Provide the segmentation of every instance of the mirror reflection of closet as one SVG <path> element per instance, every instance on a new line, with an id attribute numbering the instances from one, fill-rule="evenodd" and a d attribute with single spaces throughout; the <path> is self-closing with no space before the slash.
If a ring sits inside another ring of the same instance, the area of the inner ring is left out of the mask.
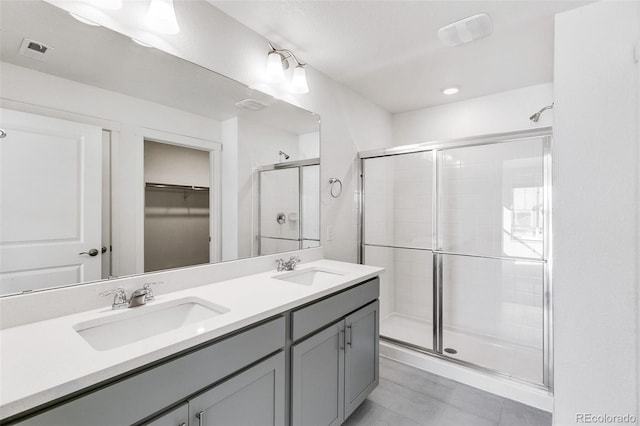
<path id="1" fill-rule="evenodd" d="M 155 141 L 144 140 L 144 175 L 145 187 L 144 230 L 144 271 L 148 272 L 186 266 L 208 263 L 211 257 L 210 243 L 211 239 L 210 189 L 211 175 L 210 156 L 208 151 L 167 144 Z"/>

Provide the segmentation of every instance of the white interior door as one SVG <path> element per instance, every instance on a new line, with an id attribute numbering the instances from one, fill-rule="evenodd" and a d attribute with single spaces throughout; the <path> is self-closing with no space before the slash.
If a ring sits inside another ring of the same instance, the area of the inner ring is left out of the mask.
<path id="1" fill-rule="evenodd" d="M 5 130 L 7 136 L 0 140 L 0 295 L 101 279 L 101 201 L 102 184 L 101 173 L 102 130 L 98 127 L 0 108 L 0 127 Z M 89 253 L 93 248 L 99 252 L 94 256 L 79 253 Z"/>

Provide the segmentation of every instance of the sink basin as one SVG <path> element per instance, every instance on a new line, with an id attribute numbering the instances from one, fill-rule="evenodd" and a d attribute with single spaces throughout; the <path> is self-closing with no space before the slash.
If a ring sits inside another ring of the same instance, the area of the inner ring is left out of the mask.
<path id="1" fill-rule="evenodd" d="M 293 271 L 274 276 L 273 278 L 290 282 L 303 285 L 328 284 L 338 281 L 344 274 L 339 272 L 316 267 L 312 267 Z"/>
<path id="2" fill-rule="evenodd" d="M 197 333 L 205 331 L 202 322 L 230 311 L 228 308 L 216 305 L 197 298 L 185 298 L 154 305 L 153 303 L 139 308 L 131 308 L 123 312 L 107 317 L 75 324 L 73 327 L 76 332 L 96 350 L 103 351 L 112 349 L 132 343 L 170 331 L 189 326 Z"/>

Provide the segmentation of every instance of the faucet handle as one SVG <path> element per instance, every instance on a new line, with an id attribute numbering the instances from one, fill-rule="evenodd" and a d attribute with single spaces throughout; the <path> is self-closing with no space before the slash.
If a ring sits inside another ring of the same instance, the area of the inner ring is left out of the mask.
<path id="1" fill-rule="evenodd" d="M 301 260 L 300 258 L 296 256 L 292 256 L 291 258 L 290 256 L 289 262 L 294 265 L 301 262 Z"/>
<path id="2" fill-rule="evenodd" d="M 102 296 L 115 295 L 113 301 L 112 305 L 112 309 L 118 309 L 127 305 L 126 291 L 123 287 L 119 287 L 116 289 L 109 290 L 98 293 Z"/>
<path id="3" fill-rule="evenodd" d="M 155 297 L 151 288 L 151 286 L 162 284 L 162 282 L 148 282 L 150 283 L 145 283 L 142 288 L 146 291 L 145 300 L 146 302 L 150 302 L 154 300 L 156 298 Z"/>
<path id="4" fill-rule="evenodd" d="M 275 261 L 277 264 L 277 271 L 283 271 L 285 268 L 285 263 L 286 263 L 284 259 L 280 258 Z"/>

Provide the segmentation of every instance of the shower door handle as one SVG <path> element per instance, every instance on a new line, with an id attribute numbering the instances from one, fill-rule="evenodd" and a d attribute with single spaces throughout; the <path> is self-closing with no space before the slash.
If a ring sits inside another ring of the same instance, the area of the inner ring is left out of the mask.
<path id="1" fill-rule="evenodd" d="M 98 255 L 99 253 L 99 252 L 96 248 L 92 249 L 87 252 L 81 252 L 77 254 L 81 255 L 85 255 L 85 254 L 93 257 Z"/>

